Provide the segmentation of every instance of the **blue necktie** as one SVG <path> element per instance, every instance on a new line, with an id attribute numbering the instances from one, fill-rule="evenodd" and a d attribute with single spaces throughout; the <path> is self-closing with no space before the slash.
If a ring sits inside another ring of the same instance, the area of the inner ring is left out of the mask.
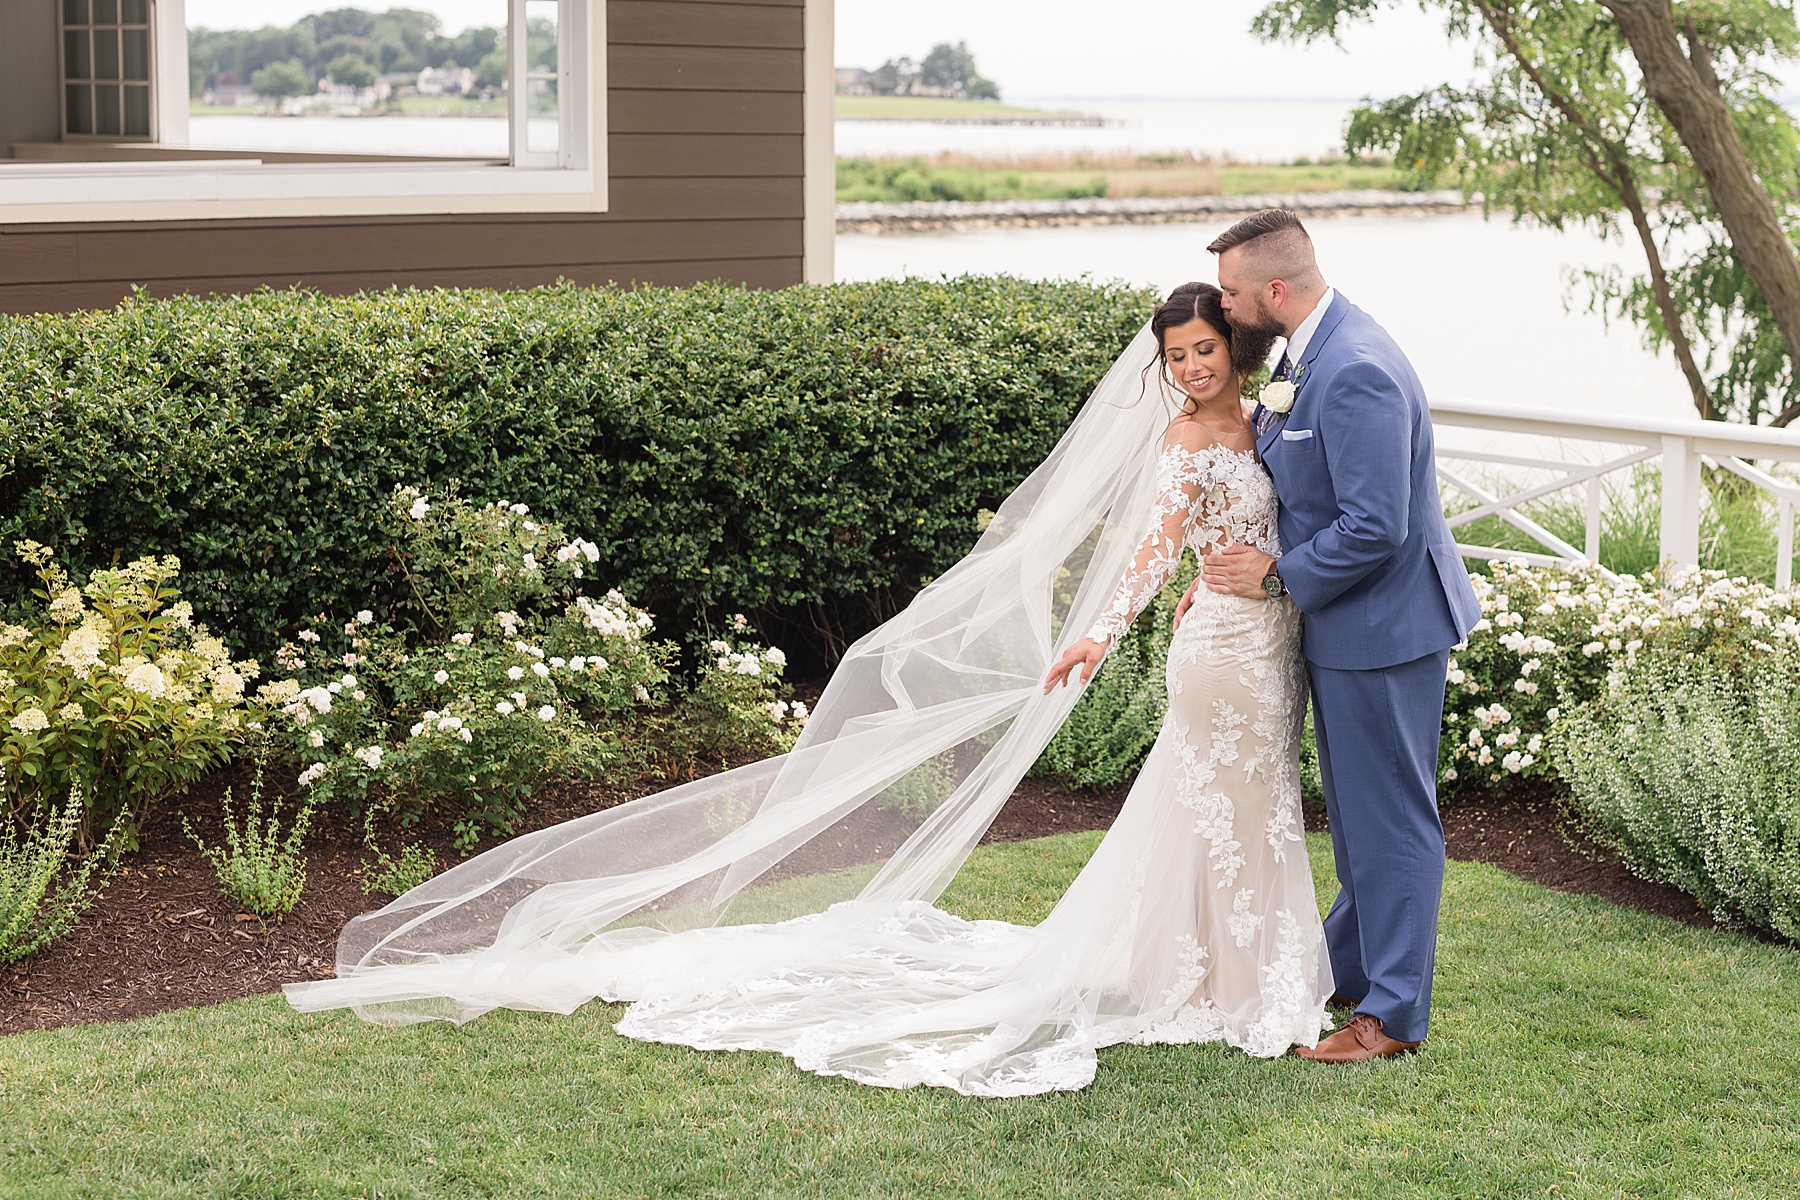
<path id="1" fill-rule="evenodd" d="M 1290 376 L 1291 363 L 1288 355 L 1285 350 L 1270 378 L 1272 382 L 1288 380 Z"/>

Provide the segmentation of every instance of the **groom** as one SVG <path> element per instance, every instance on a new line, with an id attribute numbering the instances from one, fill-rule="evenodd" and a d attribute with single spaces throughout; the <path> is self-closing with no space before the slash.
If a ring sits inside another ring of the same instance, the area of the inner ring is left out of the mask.
<path id="1" fill-rule="evenodd" d="M 1283 556 L 1278 560 L 1244 544 L 1207 557 L 1201 579 L 1211 591 L 1247 597 L 1290 595 L 1301 612 L 1319 760 L 1340 891 L 1324 923 L 1338 999 L 1357 1007 L 1351 1023 L 1298 1055 L 1319 1062 L 1361 1061 L 1409 1051 L 1426 1037 L 1445 850 L 1435 786 L 1448 654 L 1480 616 L 1478 603 L 1439 504 L 1430 418 L 1421 384 L 1403 353 L 1379 325 L 1324 283 L 1310 238 L 1295 214 L 1267 209 L 1234 225 L 1212 243 L 1229 323 L 1288 338 L 1274 378 L 1291 386 L 1271 388 L 1253 415 L 1258 450 L 1276 485 Z"/>

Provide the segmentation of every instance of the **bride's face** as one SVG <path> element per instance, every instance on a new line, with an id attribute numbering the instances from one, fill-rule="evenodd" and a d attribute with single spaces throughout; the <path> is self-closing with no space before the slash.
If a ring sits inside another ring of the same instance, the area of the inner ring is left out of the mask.
<path id="1" fill-rule="evenodd" d="M 1237 382 L 1231 366 L 1227 342 L 1224 337 L 1207 322 L 1197 318 L 1182 325 L 1166 330 L 1163 341 L 1163 354 L 1170 376 L 1193 401 L 1202 406 L 1226 397 L 1235 391 Z"/>

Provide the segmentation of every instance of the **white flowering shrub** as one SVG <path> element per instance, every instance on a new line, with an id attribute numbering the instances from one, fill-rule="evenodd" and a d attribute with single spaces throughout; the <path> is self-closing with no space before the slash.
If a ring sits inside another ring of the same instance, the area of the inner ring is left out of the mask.
<path id="1" fill-rule="evenodd" d="M 1636 873 L 1686 890 L 1719 919 L 1775 931 L 1791 939 L 1800 938 L 1800 639 L 1791 598 L 1742 581 L 1702 577 L 1683 580 L 1670 605 L 1671 621 L 1610 671 L 1602 691 L 1559 721 L 1555 754 L 1575 809 L 1597 840 L 1616 849 Z"/>
<path id="2" fill-rule="evenodd" d="M 688 770 L 701 758 L 722 762 L 734 755 L 768 755 L 787 751 L 810 715 L 803 701 L 782 699 L 786 657 L 779 648 L 763 645 L 751 636 L 749 621 L 740 613 L 728 618 L 726 636 L 713 639 L 698 650 L 698 670 L 693 684 L 680 703 L 654 721 L 655 739 L 665 760 L 665 772 Z"/>
<path id="3" fill-rule="evenodd" d="M 260 672 L 255 660 L 233 660 L 223 641 L 192 621 L 192 611 L 175 586 L 181 564 L 172 556 L 138 559 L 123 567 L 96 571 L 78 588 L 45 546 L 22 540 L 16 550 L 38 575 L 35 602 L 15 623 L 0 620 L 0 768 L 13 782 L 10 819 L 49 815 L 53 800 L 78 788 L 85 799 L 77 841 L 88 846 L 124 816 L 126 843 L 134 845 L 133 827 L 159 799 L 222 763 L 267 715 L 266 703 L 245 693 Z"/>
<path id="4" fill-rule="evenodd" d="M 1674 654 L 1706 655 L 1800 638 L 1792 596 L 1714 572 L 1685 571 L 1662 578 L 1655 574 L 1609 580 L 1593 567 L 1570 570 L 1532 567 L 1501 561 L 1473 579 L 1483 614 L 1464 644 L 1453 652 L 1449 663 L 1443 735 L 1440 742 L 1440 780 L 1449 791 L 1461 786 L 1496 787 L 1518 777 L 1553 777 L 1559 772 L 1552 751 L 1564 713 L 1600 694 L 1617 672 L 1632 672 L 1641 656 L 1653 649 Z"/>
<path id="5" fill-rule="evenodd" d="M 592 544 L 535 518 L 523 504 L 435 501 L 410 488 L 394 493 L 395 551 L 418 612 L 409 628 L 365 610 L 307 623 L 275 656 L 290 677 L 278 684 L 280 712 L 273 722 L 286 738 L 301 786 L 362 811 L 373 805 L 395 808 L 403 825 L 413 825 L 429 808 L 446 812 L 465 851 L 485 833 L 510 833 L 529 794 L 550 778 L 611 768 L 630 777 L 648 760 L 680 754 L 684 735 L 702 753 L 722 742 L 738 747 L 777 748 L 769 733 L 794 722 L 789 713 L 775 713 L 781 654 L 771 649 L 751 658 L 728 644 L 729 663 L 706 667 L 692 693 L 669 707 L 674 646 L 651 639 L 653 619 L 614 590 L 603 590 L 588 573 L 599 554 Z"/>

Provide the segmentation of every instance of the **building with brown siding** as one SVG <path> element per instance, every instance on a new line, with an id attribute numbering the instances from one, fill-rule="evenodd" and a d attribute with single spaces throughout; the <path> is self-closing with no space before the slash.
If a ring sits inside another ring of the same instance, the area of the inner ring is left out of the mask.
<path id="1" fill-rule="evenodd" d="M 526 63 L 521 36 L 508 87 L 512 96 L 549 87 L 556 118 L 546 141 L 514 111 L 509 153 L 490 159 L 191 148 L 187 143 L 187 47 L 181 0 L 6 0 L 0 7 L 0 312 L 62 311 L 111 305 L 137 285 L 154 295 L 229 292 L 299 283 L 336 293 L 391 285 L 521 287 L 556 281 L 680 284 L 717 279 L 765 288 L 832 278 L 832 0 L 558 0 L 557 82 Z M 509 0 L 509 19 L 523 23 L 526 0 Z"/>

